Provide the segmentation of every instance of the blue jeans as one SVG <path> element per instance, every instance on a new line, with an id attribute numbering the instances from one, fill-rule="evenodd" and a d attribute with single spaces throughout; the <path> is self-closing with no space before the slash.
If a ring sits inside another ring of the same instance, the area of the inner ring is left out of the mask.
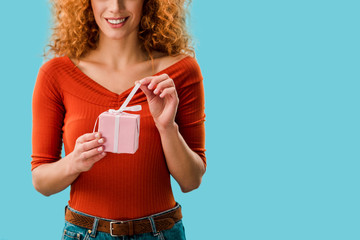
<path id="1" fill-rule="evenodd" d="M 147 233 L 130 236 L 112 237 L 109 233 L 101 232 L 96 230 L 96 224 L 94 223 L 95 227 L 92 229 L 87 229 L 73 224 L 65 221 L 65 226 L 63 232 L 62 240 L 107 240 L 116 240 L 114 239 L 121 240 L 185 240 L 185 232 L 182 220 L 176 222 L 174 226 L 170 229 L 158 232 L 154 228 L 154 232 Z M 85 214 L 68 207 L 72 211 L 82 215 L 94 217 L 90 215 Z M 155 217 L 167 211 L 161 213 L 152 215 L 146 218 L 150 219 Z M 108 219 L 102 219 L 105 220 L 110 220 Z"/>

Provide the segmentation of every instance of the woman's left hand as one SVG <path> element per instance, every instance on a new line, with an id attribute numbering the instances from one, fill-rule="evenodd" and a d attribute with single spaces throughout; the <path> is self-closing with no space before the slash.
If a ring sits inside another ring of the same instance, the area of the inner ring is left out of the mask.
<path id="1" fill-rule="evenodd" d="M 177 109 L 179 101 L 174 82 L 167 74 L 161 74 L 163 75 L 147 77 L 139 81 L 141 84 L 140 89 L 145 93 L 149 105 L 149 109 L 153 117 L 154 121 L 156 125 L 159 130 L 163 130 L 174 126 Z"/>

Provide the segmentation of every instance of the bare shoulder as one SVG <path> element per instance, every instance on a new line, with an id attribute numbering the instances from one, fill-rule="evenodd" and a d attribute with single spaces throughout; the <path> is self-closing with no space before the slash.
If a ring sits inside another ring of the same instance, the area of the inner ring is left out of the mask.
<path id="1" fill-rule="evenodd" d="M 180 55 L 172 56 L 161 56 L 155 57 L 154 62 L 156 72 L 158 72 L 169 67 L 174 64 L 178 62 L 187 57 L 189 56 L 185 54 L 178 54 Z"/>

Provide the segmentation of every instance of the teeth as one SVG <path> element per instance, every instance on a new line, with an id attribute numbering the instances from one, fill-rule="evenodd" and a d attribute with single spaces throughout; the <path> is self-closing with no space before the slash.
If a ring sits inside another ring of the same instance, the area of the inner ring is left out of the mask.
<path id="1" fill-rule="evenodd" d="M 108 19 L 108 22 L 112 24 L 119 24 L 125 21 L 125 18 L 121 18 L 123 19 L 117 19 L 111 20 L 113 19 Z"/>

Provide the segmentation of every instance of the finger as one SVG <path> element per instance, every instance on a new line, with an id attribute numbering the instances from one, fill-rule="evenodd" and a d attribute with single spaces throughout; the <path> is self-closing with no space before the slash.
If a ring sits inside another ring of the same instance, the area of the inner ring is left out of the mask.
<path id="1" fill-rule="evenodd" d="M 158 95 L 162 98 L 164 98 L 166 96 L 177 97 L 177 95 L 175 87 L 171 87 L 164 89 L 160 95 Z"/>
<path id="2" fill-rule="evenodd" d="M 157 84 L 167 79 L 169 79 L 169 76 L 166 74 L 161 74 L 163 75 L 156 76 L 152 78 L 148 86 L 148 90 L 149 88 L 150 90 L 154 88 Z"/>
<path id="3" fill-rule="evenodd" d="M 152 92 L 157 95 L 163 91 L 163 90 L 167 88 L 174 87 L 174 84 L 172 79 L 169 78 L 165 80 L 157 84 L 157 85 L 154 91 Z"/>
<path id="4" fill-rule="evenodd" d="M 80 158 L 83 160 L 91 160 L 91 158 L 97 155 L 102 153 L 103 151 L 104 153 L 104 148 L 105 147 L 101 146 L 100 147 L 89 150 L 90 151 L 83 152 L 80 154 Z"/>
<path id="5" fill-rule="evenodd" d="M 81 144 L 81 150 L 83 151 L 87 151 L 94 148 L 101 146 L 105 141 L 104 137 L 99 139 L 95 139 L 91 141 L 86 142 Z"/>
<path id="6" fill-rule="evenodd" d="M 92 163 L 96 163 L 97 162 L 106 156 L 106 152 L 101 152 L 103 153 L 98 153 L 100 154 L 96 155 L 91 159 Z"/>
<path id="7" fill-rule="evenodd" d="M 84 134 L 77 138 L 76 143 L 82 143 L 92 140 L 96 138 L 100 138 L 101 136 L 101 134 L 97 132 L 93 132 L 95 133 L 88 133 Z"/>
<path id="8" fill-rule="evenodd" d="M 146 77 L 140 80 L 135 82 L 135 84 L 140 83 L 143 85 L 145 85 L 149 84 L 153 77 L 154 79 L 154 76 L 149 76 L 151 77 Z"/>

